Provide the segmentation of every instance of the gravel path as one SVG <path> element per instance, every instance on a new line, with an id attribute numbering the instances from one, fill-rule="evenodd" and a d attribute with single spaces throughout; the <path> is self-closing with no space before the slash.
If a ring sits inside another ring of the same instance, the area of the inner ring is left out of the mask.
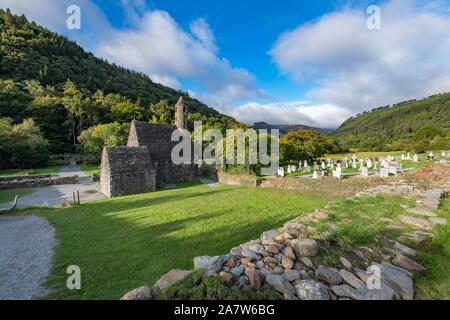
<path id="1" fill-rule="evenodd" d="M 79 175 L 78 184 L 66 185 L 59 185 L 44 187 L 33 188 L 33 193 L 23 197 L 19 197 L 17 208 L 38 207 L 56 207 L 63 203 L 69 204 L 73 202 L 73 192 L 80 191 L 80 201 L 83 202 L 96 200 L 104 198 L 105 196 L 99 192 L 100 188 L 100 182 L 92 183 L 90 177 L 86 176 L 81 170 L 79 166 L 74 165 L 61 167 L 59 174 L 62 176 L 66 176 Z M 12 198 L 10 203 L 0 203 L 0 209 L 6 208 L 10 208 L 12 203 Z"/>
<path id="2" fill-rule="evenodd" d="M 0 300 L 13 299 L 17 299 L 24 300 L 36 298 L 47 293 L 43 283 L 50 270 L 53 253 L 53 249 L 55 244 L 54 229 L 46 220 L 36 216 L 0 216 Z"/>

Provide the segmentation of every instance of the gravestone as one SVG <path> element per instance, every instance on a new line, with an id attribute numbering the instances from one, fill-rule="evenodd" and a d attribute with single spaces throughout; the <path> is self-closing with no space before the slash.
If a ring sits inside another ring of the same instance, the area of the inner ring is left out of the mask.
<path id="1" fill-rule="evenodd" d="M 361 170 L 361 176 L 364 177 L 368 177 L 369 175 L 369 171 L 367 167 L 362 167 Z"/>
<path id="2" fill-rule="evenodd" d="M 389 170 L 385 168 L 381 168 L 379 174 L 379 176 L 384 178 L 389 177 Z"/>

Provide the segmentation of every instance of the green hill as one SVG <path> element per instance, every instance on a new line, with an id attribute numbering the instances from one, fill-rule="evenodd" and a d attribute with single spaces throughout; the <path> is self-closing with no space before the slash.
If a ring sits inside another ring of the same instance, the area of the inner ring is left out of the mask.
<path id="1" fill-rule="evenodd" d="M 4 10 L 0 9 L 0 117 L 11 117 L 16 124 L 25 118 L 33 117 L 43 132 L 46 139 L 50 141 L 55 152 L 70 148 L 74 133 L 78 136 L 83 131 L 94 125 L 116 121 L 126 121 L 127 117 L 118 118 L 117 113 L 103 107 L 114 99 L 116 105 L 120 103 L 133 104 L 134 115 L 145 121 L 153 119 L 164 122 L 172 122 L 172 109 L 180 95 L 183 95 L 191 116 L 191 121 L 200 119 L 215 127 L 223 128 L 238 123 L 232 118 L 224 115 L 191 97 L 185 92 L 178 91 L 154 82 L 144 74 L 129 70 L 95 57 L 92 53 L 87 52 L 77 44 L 26 19 L 26 17 L 13 15 L 8 9 Z M 68 79 L 72 82 L 77 92 L 72 91 L 72 95 L 79 95 L 86 108 L 77 114 L 62 102 Z M 42 112 L 36 109 L 44 104 L 48 107 L 49 102 L 53 107 Z M 49 118 L 45 120 L 39 118 L 39 113 L 47 113 Z M 76 122 L 76 130 L 70 130 L 70 121 Z M 168 101 L 152 109 L 152 105 L 158 104 L 162 100 Z M 55 129 L 55 127 L 65 123 L 66 128 Z M 99 99 L 110 94 L 117 94 L 109 96 L 99 103 Z"/>
<path id="2" fill-rule="evenodd" d="M 448 148 L 450 140 L 450 93 L 438 94 L 420 100 L 412 100 L 389 106 L 378 108 L 371 111 L 360 114 L 345 121 L 336 131 L 336 135 L 340 137 L 346 142 L 349 147 L 365 150 L 381 151 L 388 150 L 411 150 L 422 151 L 430 149 L 434 149 L 439 150 Z"/>

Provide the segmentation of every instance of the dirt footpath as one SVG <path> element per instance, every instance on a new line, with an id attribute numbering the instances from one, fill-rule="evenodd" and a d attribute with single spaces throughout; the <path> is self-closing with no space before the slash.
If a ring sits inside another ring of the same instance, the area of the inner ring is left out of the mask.
<path id="1" fill-rule="evenodd" d="M 25 300 L 37 298 L 47 293 L 47 291 L 43 285 L 51 267 L 51 260 L 53 255 L 55 243 L 54 230 L 53 226 L 44 219 L 39 217 L 30 215 L 31 216 L 0 216 L 0 300 L 15 299 Z"/>

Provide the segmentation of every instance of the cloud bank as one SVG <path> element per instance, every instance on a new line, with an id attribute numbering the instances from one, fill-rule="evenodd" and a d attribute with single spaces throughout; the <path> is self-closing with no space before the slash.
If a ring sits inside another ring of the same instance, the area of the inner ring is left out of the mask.
<path id="1" fill-rule="evenodd" d="M 52 30 L 65 34 L 99 56 L 121 65 L 147 74 L 155 81 L 179 89 L 188 90 L 190 94 L 211 106 L 244 122 L 263 121 L 280 124 L 301 124 L 323 127 L 338 127 L 348 116 L 373 108 L 450 90 L 450 5 L 447 1 L 387 0 L 381 7 L 381 30 L 368 30 L 366 26 L 366 8 L 346 7 L 307 23 L 303 23 L 281 34 L 268 52 L 281 74 L 312 89 L 299 93 L 299 99 L 305 99 L 311 102 L 293 101 L 279 102 L 260 88 L 254 75 L 246 69 L 236 67 L 222 56 L 213 31 L 203 17 L 191 21 L 188 28 L 183 28 L 168 12 L 150 9 L 147 2 L 140 0 L 122 0 L 118 1 L 125 13 L 124 27 L 120 29 L 114 28 L 100 9 L 90 0 L 0 0 L 0 8 L 11 8 L 14 13 L 22 14 Z M 66 29 L 66 7 L 72 4 L 80 5 L 82 12 L 82 31 L 71 31 Z"/>
<path id="2" fill-rule="evenodd" d="M 343 109 L 348 109 L 356 113 L 368 109 L 450 90 L 450 8 L 448 3 L 440 1 L 423 2 L 407 0 L 391 0 L 381 6 L 381 30 L 369 30 L 366 26 L 366 10 L 346 9 L 323 16 L 318 21 L 298 26 L 293 30 L 283 33 L 273 47 L 270 54 L 281 72 L 299 82 L 310 81 L 316 85 L 307 94 L 308 98 L 327 102 Z"/>

